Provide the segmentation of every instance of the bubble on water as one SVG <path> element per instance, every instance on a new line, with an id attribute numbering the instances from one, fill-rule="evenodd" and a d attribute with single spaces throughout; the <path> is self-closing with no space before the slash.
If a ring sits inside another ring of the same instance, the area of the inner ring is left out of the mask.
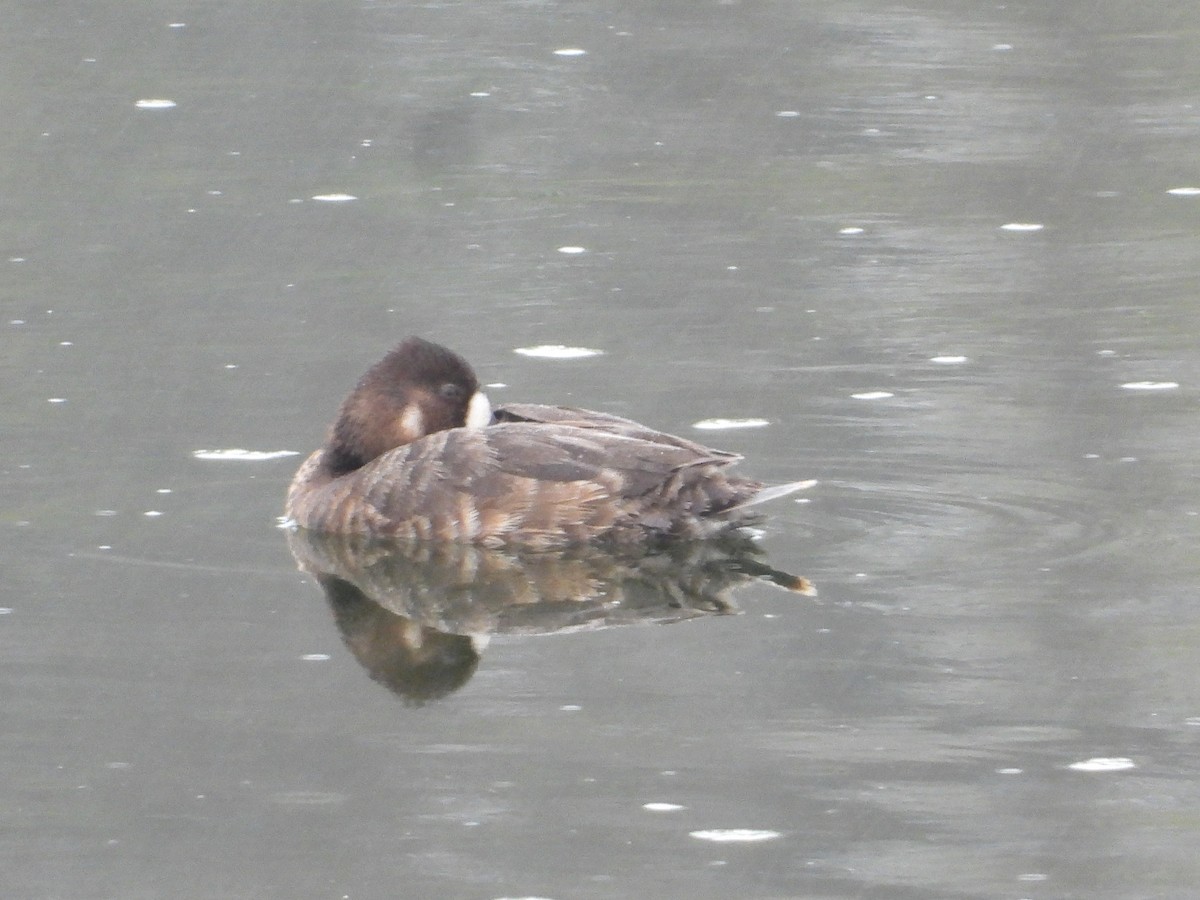
<path id="1" fill-rule="evenodd" d="M 320 653 L 311 653 L 300 656 L 302 661 L 327 661 L 331 659 L 330 654 Z"/>
<path id="2" fill-rule="evenodd" d="M 1008 51 L 1013 49 L 1013 45 L 1006 43 L 997 43 L 992 46 L 991 50 L 998 51 Z"/>
<path id="3" fill-rule="evenodd" d="M 66 398 L 56 397 L 51 397 L 53 398 L 48 398 L 48 402 L 52 404 L 62 404 L 67 402 Z"/>
<path id="4" fill-rule="evenodd" d="M 894 397 L 894 393 L 883 391 L 870 391 L 853 394 L 851 395 L 852 399 L 865 400 L 875 400 L 886 399 Z"/>
<path id="5" fill-rule="evenodd" d="M 586 253 L 586 248 L 579 246 L 561 246 L 557 248 L 557 252 L 568 255 L 576 255 Z"/>
<path id="6" fill-rule="evenodd" d="M 687 808 L 679 804 L 663 802 L 650 802 L 643 804 L 642 808 L 648 811 L 657 812 L 670 812 L 683 810 Z"/>
<path id="7" fill-rule="evenodd" d="M 1179 383 L 1175 382 L 1138 381 L 1134 382 L 1123 383 L 1121 387 L 1128 390 L 1147 391 L 1153 391 L 1170 390 L 1179 388 Z"/>
<path id="8" fill-rule="evenodd" d="M 699 430 L 724 430 L 754 428 L 764 427 L 770 424 L 770 420 L 759 418 L 709 418 L 693 423 L 692 427 Z"/>
<path id="9" fill-rule="evenodd" d="M 165 514 L 161 511 L 155 510 L 148 510 L 143 513 L 143 516 L 151 518 L 160 517 Z"/>
<path id="10" fill-rule="evenodd" d="M 563 48 L 553 51 L 554 55 L 562 57 L 577 57 L 587 55 L 587 51 L 581 48 L 573 47 Z"/>
<path id="11" fill-rule="evenodd" d="M 491 96 L 491 93 L 487 91 L 476 91 L 470 93 L 469 96 L 475 98 L 486 98 Z"/>
<path id="12" fill-rule="evenodd" d="M 1013 232 L 1035 232 L 1043 230 L 1044 225 L 1040 223 L 1011 222 L 1000 226 L 1001 230 Z"/>
<path id="13" fill-rule="evenodd" d="M 863 227 L 851 226 L 840 228 L 838 233 L 842 235 L 856 235 L 864 233 Z"/>
<path id="14" fill-rule="evenodd" d="M 357 196 L 346 193 L 328 193 L 324 194 L 313 195 L 311 199 L 315 201 L 329 203 L 344 203 L 358 200 Z"/>
<path id="15" fill-rule="evenodd" d="M 172 100 L 159 98 L 150 98 L 148 99 L 140 99 L 135 102 L 135 107 L 140 109 L 157 110 L 169 109 L 177 106 L 176 102 Z"/>
<path id="16" fill-rule="evenodd" d="M 794 118 L 800 116 L 800 112 L 795 110 L 780 110 L 775 113 L 775 116 L 781 118 Z"/>
<path id="17" fill-rule="evenodd" d="M 281 450 L 273 451 L 254 451 L 241 448 L 210 450 L 205 449 L 194 451 L 192 455 L 195 459 L 210 460 L 235 461 L 261 461 L 299 455 L 298 451 Z"/>
<path id="18" fill-rule="evenodd" d="M 514 352 L 523 356 L 548 359 L 578 359 L 602 355 L 603 351 L 589 348 L 557 344 L 553 345 L 543 345 L 515 348 Z"/>
<path id="19" fill-rule="evenodd" d="M 1200 187 L 1194 187 L 1186 186 L 1169 189 L 1165 193 L 1176 196 L 1200 196 Z"/>
<path id="20" fill-rule="evenodd" d="M 715 842 L 759 842 L 774 839 L 780 837 L 782 833 L 772 830 L 740 828 L 736 829 L 711 829 L 694 831 L 690 832 L 690 836 L 697 839 Z"/>
<path id="21" fill-rule="evenodd" d="M 938 355 L 940 356 L 931 357 L 929 361 L 936 364 L 949 365 L 954 365 L 966 363 L 968 361 L 968 357 L 960 355 Z"/>
<path id="22" fill-rule="evenodd" d="M 1097 757 L 1069 764 L 1068 768 L 1075 771 L 1099 773 L 1126 771 L 1136 768 L 1135 764 L 1130 758 L 1118 757 L 1109 758 Z"/>
<path id="23" fill-rule="evenodd" d="M 1001 768 L 995 770 L 997 774 L 1010 775 L 1023 774 L 1023 769 L 1016 767 L 1007 767 Z"/>

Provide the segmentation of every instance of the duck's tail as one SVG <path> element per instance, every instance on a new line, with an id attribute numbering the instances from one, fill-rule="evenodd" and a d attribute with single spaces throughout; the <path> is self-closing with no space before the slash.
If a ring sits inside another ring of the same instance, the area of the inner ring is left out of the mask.
<path id="1" fill-rule="evenodd" d="M 731 509 L 742 509 L 777 499 L 814 486 L 818 481 L 810 479 L 765 487 Z"/>

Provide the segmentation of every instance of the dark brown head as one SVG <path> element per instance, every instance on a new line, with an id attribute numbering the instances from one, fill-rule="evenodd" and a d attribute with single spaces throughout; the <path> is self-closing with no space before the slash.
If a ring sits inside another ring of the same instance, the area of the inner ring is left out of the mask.
<path id="1" fill-rule="evenodd" d="M 480 392 L 477 378 L 466 361 L 448 349 L 416 337 L 409 337 L 363 375 L 355 388 L 343 403 L 326 447 L 325 464 L 334 478 L 361 467 L 384 453 L 438 431 L 459 427 L 482 427 L 490 421 L 491 414 L 487 396 Z"/>

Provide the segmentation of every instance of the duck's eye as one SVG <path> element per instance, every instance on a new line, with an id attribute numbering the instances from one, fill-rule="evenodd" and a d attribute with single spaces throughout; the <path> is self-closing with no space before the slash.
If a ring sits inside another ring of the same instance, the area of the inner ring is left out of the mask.
<path id="1" fill-rule="evenodd" d="M 441 397 L 447 400 L 457 402 L 462 400 L 465 395 L 465 391 L 463 387 L 454 383 L 446 383 L 441 386 L 438 391 Z"/>

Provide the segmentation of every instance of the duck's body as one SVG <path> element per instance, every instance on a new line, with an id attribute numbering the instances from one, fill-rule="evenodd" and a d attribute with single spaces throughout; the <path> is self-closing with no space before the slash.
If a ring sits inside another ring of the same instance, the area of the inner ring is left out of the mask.
<path id="1" fill-rule="evenodd" d="M 318 531 L 423 540 L 467 542 L 490 546 L 554 547 L 598 540 L 634 542 L 661 537 L 702 538 L 748 523 L 747 507 L 812 484 L 804 481 L 772 488 L 727 472 L 741 457 L 648 428 L 630 420 L 589 410 L 516 403 L 491 412 L 469 365 L 448 350 L 411 337 L 371 369 L 344 403 L 326 445 L 311 455 L 297 473 L 288 492 L 286 512 L 298 526 Z"/>

